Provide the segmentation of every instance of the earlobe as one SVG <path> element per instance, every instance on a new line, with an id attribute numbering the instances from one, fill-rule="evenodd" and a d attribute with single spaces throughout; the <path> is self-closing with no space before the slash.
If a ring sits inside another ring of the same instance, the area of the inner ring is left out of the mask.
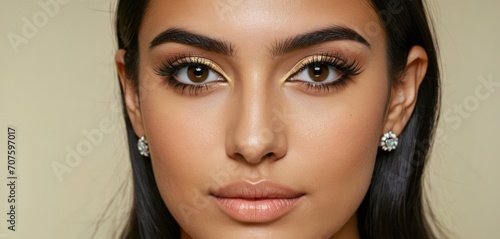
<path id="1" fill-rule="evenodd" d="M 400 135 L 410 118 L 414 110 L 417 100 L 419 88 L 427 72 L 428 58 L 426 51 L 420 46 L 413 46 L 408 55 L 407 64 L 404 72 L 401 78 L 394 81 L 392 85 L 391 96 L 389 104 L 387 116 L 384 128 L 384 132 L 393 131 L 396 135 Z"/>
<path id="2" fill-rule="evenodd" d="M 134 130 L 137 136 L 140 137 L 144 135 L 144 130 L 141 111 L 140 109 L 139 98 L 136 88 L 131 79 L 128 79 L 127 75 L 125 71 L 125 65 L 124 56 L 126 52 L 124 49 L 119 49 L 115 56 L 115 61 L 120 82 L 123 91 L 126 110 L 131 121 Z"/>

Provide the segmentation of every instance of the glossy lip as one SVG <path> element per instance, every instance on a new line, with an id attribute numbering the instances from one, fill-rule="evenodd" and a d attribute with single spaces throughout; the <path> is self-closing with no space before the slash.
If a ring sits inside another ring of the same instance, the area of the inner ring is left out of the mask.
<path id="1" fill-rule="evenodd" d="M 240 181 L 234 182 L 217 189 L 210 194 L 220 209 L 226 214 L 235 220 L 242 222 L 257 223 L 264 223 L 273 221 L 283 216 L 295 208 L 305 194 L 293 190 L 287 187 L 268 180 L 262 180 L 255 183 L 248 181 Z"/>

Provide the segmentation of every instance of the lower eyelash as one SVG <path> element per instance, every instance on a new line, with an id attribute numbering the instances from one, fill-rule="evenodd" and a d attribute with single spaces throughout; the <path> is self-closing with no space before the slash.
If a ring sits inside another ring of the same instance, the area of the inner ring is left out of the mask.
<path id="1" fill-rule="evenodd" d="M 348 82 L 349 78 L 343 77 L 333 82 L 326 84 L 316 84 L 304 81 L 297 81 L 296 83 L 300 84 L 301 86 L 306 88 L 306 90 L 318 92 L 327 93 L 333 90 L 338 90 L 342 88 L 343 87 L 345 87 Z"/>
<path id="2" fill-rule="evenodd" d="M 167 85 L 171 86 L 174 90 L 178 91 L 182 94 L 184 94 L 187 89 L 187 93 L 191 96 L 196 96 L 201 93 L 210 89 L 208 84 L 191 85 L 182 83 L 178 81 L 173 77 L 175 76 L 171 76 L 167 77 Z M 212 84 L 216 84 L 214 83 L 209 83 Z"/>

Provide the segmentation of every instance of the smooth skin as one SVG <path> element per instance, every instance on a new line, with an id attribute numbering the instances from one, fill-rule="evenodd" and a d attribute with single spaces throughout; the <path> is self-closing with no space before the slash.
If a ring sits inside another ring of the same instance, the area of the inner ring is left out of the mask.
<path id="1" fill-rule="evenodd" d="M 356 217 L 356 212 L 369 187 L 380 137 L 390 129 L 399 136 L 414 110 L 418 89 L 427 69 L 427 56 L 423 48 L 416 46 L 411 49 L 404 75 L 395 81 L 389 80 L 386 50 L 386 37 L 379 19 L 370 4 L 361 0 L 232 1 L 208 0 L 152 0 L 143 20 L 139 34 L 139 88 L 135 88 L 125 74 L 123 57 L 126 51 L 120 49 L 116 55 L 116 63 L 125 96 L 127 110 L 137 136 L 147 136 L 155 178 L 163 199 L 169 210 L 181 226 L 183 239 L 194 238 L 359 238 Z M 293 210 L 276 220 L 263 223 L 250 223 L 235 220 L 222 212 L 210 198 L 210 189 L 241 179 L 250 181 L 271 180 L 305 194 Z M 361 73 L 351 77 L 344 86 L 326 91 L 311 90 L 292 80 L 294 66 L 307 57 L 325 53 L 333 53 L 357 62 Z M 164 62 L 183 55 L 198 56 L 215 63 L 222 80 L 211 85 L 208 90 L 194 96 L 166 84 L 166 77 L 158 75 L 155 71 Z M 319 30 L 331 26 L 340 26 L 352 29 L 368 41 L 369 46 L 353 40 L 332 40 L 293 50 L 281 55 L 272 54 L 273 44 L 295 36 Z M 172 28 L 177 28 L 228 43 L 235 52 L 230 56 L 187 44 L 168 42 L 150 48 L 150 43 L 159 33 Z"/>

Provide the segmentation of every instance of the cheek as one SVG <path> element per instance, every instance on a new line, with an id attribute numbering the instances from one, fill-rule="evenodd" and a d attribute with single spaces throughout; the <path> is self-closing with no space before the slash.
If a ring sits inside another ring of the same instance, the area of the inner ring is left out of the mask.
<path id="1" fill-rule="evenodd" d="M 161 195 L 168 209 L 181 224 L 187 224 L 195 219 L 200 212 L 206 211 L 205 207 L 207 202 L 203 196 L 208 188 L 224 183 L 230 178 L 223 176 L 219 176 L 221 172 L 231 172 L 228 168 L 232 169 L 230 165 L 220 163 L 224 156 L 223 139 L 221 124 L 222 114 L 207 102 L 213 102 L 213 99 L 195 103 L 180 99 L 164 89 L 154 89 L 147 92 L 147 100 L 142 103 L 143 120 L 150 147 L 152 164 L 155 179 Z M 212 95 L 216 98 L 222 95 Z"/>
<path id="2" fill-rule="evenodd" d="M 300 170 L 295 171 L 295 175 L 303 175 L 303 183 L 313 187 L 310 199 L 314 202 L 320 212 L 324 213 L 325 217 L 332 218 L 331 215 L 335 215 L 334 220 L 338 220 L 337 225 L 342 225 L 357 209 L 368 189 L 372 175 L 380 137 L 383 129 L 385 112 L 385 105 L 387 104 L 388 86 L 384 73 L 375 71 L 364 74 L 372 77 L 359 77 L 329 98 L 306 97 L 290 92 L 289 99 L 298 99 L 293 103 L 297 117 L 289 129 L 290 133 L 289 141 L 290 155 L 298 155 L 295 167 Z"/>

